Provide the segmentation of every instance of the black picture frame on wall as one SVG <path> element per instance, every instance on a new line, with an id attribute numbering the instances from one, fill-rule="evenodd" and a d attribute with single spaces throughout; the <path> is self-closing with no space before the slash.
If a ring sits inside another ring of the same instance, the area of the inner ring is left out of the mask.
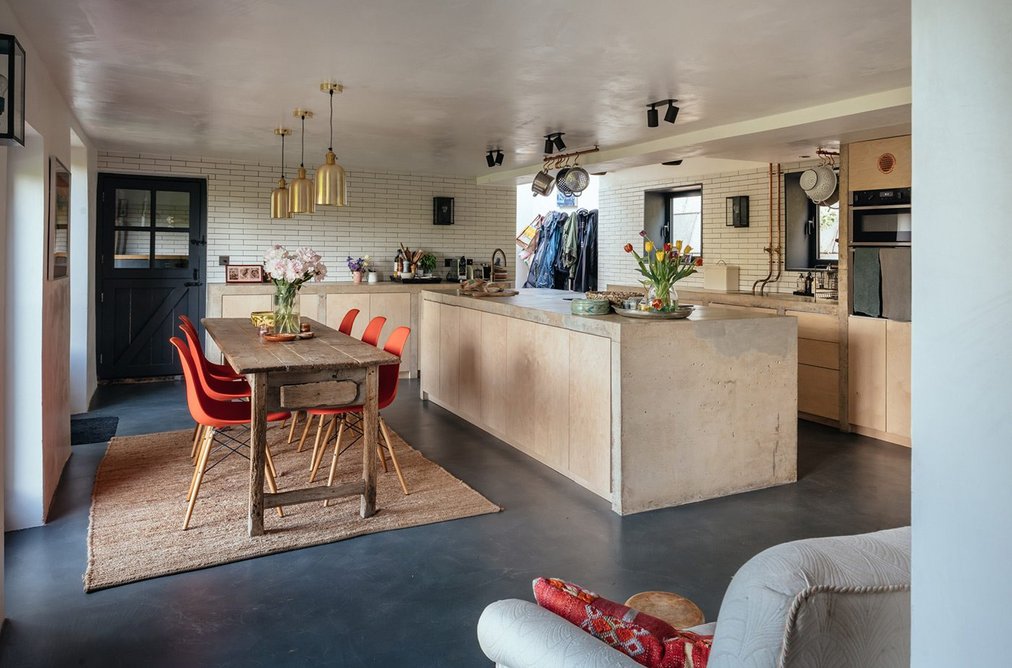
<path id="1" fill-rule="evenodd" d="M 450 197 L 433 197 L 433 225 L 450 225 L 454 224 L 454 198 Z"/>
<path id="2" fill-rule="evenodd" d="M 49 160 L 50 171 L 49 188 L 49 206 L 47 226 L 47 254 L 48 262 L 47 275 L 49 280 L 65 279 L 69 276 L 71 171 L 55 156 L 51 156 Z"/>
<path id="3" fill-rule="evenodd" d="M 14 35 L 0 34 L 0 75 L 7 79 L 6 88 L 0 95 L 0 143 L 11 145 L 11 144 L 25 145 L 25 73 L 26 61 L 24 48 Z"/>

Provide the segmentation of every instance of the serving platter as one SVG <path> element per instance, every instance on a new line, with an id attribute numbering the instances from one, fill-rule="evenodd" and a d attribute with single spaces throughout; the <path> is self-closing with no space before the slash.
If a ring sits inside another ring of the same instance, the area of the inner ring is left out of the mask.
<path id="1" fill-rule="evenodd" d="M 668 312 L 652 311 L 643 311 L 635 309 L 627 309 L 617 306 L 613 306 L 614 311 L 618 314 L 626 317 L 650 320 L 662 320 L 685 319 L 692 313 L 693 309 L 692 305 L 686 305 L 677 307 L 677 310 Z"/>

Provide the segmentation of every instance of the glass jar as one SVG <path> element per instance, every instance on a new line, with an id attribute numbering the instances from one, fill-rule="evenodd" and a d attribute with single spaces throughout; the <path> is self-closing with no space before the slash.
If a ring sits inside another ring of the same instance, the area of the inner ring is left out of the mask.
<path id="1" fill-rule="evenodd" d="M 664 286 L 650 285 L 647 294 L 647 303 L 650 307 L 650 309 L 664 312 L 675 311 L 678 307 L 678 294 L 673 282 L 666 290 Z M 660 308 L 655 307 L 655 300 L 660 300 Z"/>
<path id="2" fill-rule="evenodd" d="M 271 303 L 274 316 L 274 333 L 279 334 L 298 334 L 300 330 L 300 318 L 298 296 L 298 287 L 291 284 L 278 284 Z"/>

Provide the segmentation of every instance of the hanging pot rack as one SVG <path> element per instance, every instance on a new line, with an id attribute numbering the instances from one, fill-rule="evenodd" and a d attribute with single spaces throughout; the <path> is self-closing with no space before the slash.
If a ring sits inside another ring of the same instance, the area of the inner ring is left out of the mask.
<path id="1" fill-rule="evenodd" d="M 563 167 L 574 167 L 578 165 L 578 160 L 581 156 L 597 152 L 599 151 L 599 147 L 595 145 L 592 149 L 583 149 L 562 154 L 549 156 L 543 159 L 544 165 L 543 170 L 547 171 L 551 169 L 559 169 Z"/>

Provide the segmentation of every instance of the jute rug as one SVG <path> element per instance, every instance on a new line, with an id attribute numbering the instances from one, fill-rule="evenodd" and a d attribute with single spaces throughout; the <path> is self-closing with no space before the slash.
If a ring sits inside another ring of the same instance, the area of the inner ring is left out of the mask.
<path id="1" fill-rule="evenodd" d="M 192 430 L 112 438 L 95 480 L 88 533 L 88 563 L 83 585 L 88 592 L 142 580 L 355 537 L 361 535 L 491 513 L 502 510 L 393 434 L 394 448 L 411 494 L 404 496 L 391 464 L 389 474 L 378 468 L 377 514 L 365 520 L 359 516 L 359 496 L 335 500 L 326 509 L 318 502 L 286 507 L 284 519 L 271 510 L 264 512 L 267 535 L 251 539 L 247 533 L 248 460 L 233 454 L 206 473 L 188 530 L 181 531 L 186 506 L 185 497 L 193 469 L 189 458 Z M 281 490 L 307 486 L 312 438 L 300 454 L 284 442 L 287 430 L 273 427 L 267 432 Z M 335 484 L 361 478 L 361 443 L 341 454 Z M 330 459 L 329 450 L 319 477 L 325 485 Z"/>

